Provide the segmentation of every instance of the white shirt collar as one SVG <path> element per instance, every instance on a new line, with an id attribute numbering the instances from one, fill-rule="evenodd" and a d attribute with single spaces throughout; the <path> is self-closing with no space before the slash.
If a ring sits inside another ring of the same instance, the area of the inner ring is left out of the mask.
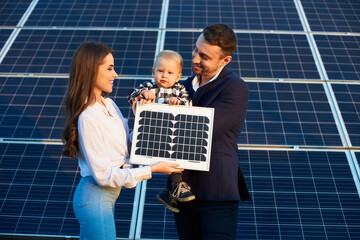
<path id="1" fill-rule="evenodd" d="M 192 81 L 192 84 L 194 91 L 198 91 L 197 90 L 199 87 L 199 80 L 197 76 L 196 75 Z M 222 67 L 214 77 L 208 81 L 205 85 L 215 80 L 216 80 L 220 73 L 223 69 L 225 67 Z"/>
<path id="2" fill-rule="evenodd" d="M 102 98 L 102 102 L 106 105 L 105 106 L 100 103 L 96 101 L 94 103 L 92 106 L 97 109 L 103 112 L 109 117 L 114 117 L 116 116 L 111 106 L 111 102 L 108 101 L 108 98 L 100 97 Z"/>

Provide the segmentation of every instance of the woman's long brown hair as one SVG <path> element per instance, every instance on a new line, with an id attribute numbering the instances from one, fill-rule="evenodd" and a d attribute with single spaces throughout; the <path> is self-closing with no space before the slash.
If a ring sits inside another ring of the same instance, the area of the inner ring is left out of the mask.
<path id="1" fill-rule="evenodd" d="M 78 138 L 78 119 L 81 113 L 90 105 L 95 101 L 94 88 L 98 72 L 98 68 L 108 54 L 113 54 L 113 51 L 109 48 L 99 43 L 91 42 L 85 42 L 78 47 L 72 59 L 70 71 L 69 81 L 65 98 L 66 119 L 65 126 L 63 133 L 63 144 L 64 142 L 63 154 L 72 158 L 77 158 L 79 149 Z M 108 93 L 104 96 L 107 97 Z"/>

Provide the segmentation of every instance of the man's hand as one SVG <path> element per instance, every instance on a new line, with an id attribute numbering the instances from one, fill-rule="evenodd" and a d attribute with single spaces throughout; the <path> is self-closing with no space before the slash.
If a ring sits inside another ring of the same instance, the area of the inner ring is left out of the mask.
<path id="1" fill-rule="evenodd" d="M 170 97 L 172 98 L 169 98 L 168 103 L 170 106 L 173 105 L 180 105 L 181 103 L 181 102 L 178 98 L 174 97 Z"/>

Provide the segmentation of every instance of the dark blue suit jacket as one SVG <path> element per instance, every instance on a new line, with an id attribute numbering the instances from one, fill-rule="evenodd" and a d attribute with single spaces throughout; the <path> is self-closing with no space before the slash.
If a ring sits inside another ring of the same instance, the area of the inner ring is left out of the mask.
<path id="1" fill-rule="evenodd" d="M 234 73 L 229 71 L 225 66 L 221 72 L 217 79 L 199 88 L 195 93 L 192 87 L 192 81 L 195 76 L 189 78 L 183 82 L 195 106 L 215 108 L 214 125 L 213 131 L 211 155 L 209 172 L 185 170 L 183 174 L 183 180 L 189 184 L 191 190 L 198 200 L 222 201 L 231 200 L 251 200 L 245 181 L 239 162 L 237 154 L 238 152 L 237 142 L 244 120 L 245 120 L 249 94 L 247 85 L 241 78 Z"/>

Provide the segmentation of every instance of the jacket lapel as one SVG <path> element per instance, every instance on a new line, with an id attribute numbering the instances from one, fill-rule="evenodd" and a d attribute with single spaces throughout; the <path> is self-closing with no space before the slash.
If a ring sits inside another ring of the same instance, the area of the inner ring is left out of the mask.
<path id="1" fill-rule="evenodd" d="M 192 100 L 194 106 L 197 106 L 200 102 L 200 101 L 206 94 L 209 90 L 219 85 L 222 81 L 224 76 L 226 76 L 229 72 L 229 70 L 225 67 L 224 67 L 219 75 L 216 79 L 209 83 L 197 89 L 197 90 L 194 94 Z"/>

